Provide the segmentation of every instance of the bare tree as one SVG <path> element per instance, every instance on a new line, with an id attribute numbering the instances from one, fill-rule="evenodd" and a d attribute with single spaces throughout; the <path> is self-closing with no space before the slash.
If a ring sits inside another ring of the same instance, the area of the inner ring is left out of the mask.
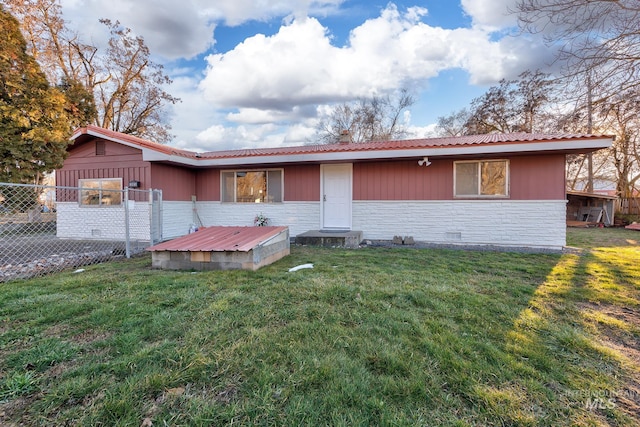
<path id="1" fill-rule="evenodd" d="M 141 36 L 134 36 L 130 29 L 121 27 L 119 23 L 104 19 L 99 21 L 109 29 L 111 36 L 106 50 L 102 51 L 90 44 L 84 43 L 77 34 L 69 30 L 62 16 L 60 0 L 4 0 L 10 12 L 20 20 L 29 50 L 38 61 L 50 82 L 63 88 L 74 88 L 77 95 L 77 83 L 81 84 L 95 99 L 95 113 L 90 120 L 97 125 L 117 131 L 147 138 L 166 143 L 171 138 L 169 125 L 167 121 L 166 107 L 179 101 L 164 90 L 171 82 L 161 66 L 151 60 L 149 50 Z"/>
<path id="2" fill-rule="evenodd" d="M 451 137 L 467 135 L 471 133 L 470 132 L 467 127 L 471 114 L 468 109 L 464 108 L 454 112 L 447 116 L 441 116 L 437 118 L 436 132 L 438 135 Z"/>
<path id="3" fill-rule="evenodd" d="M 608 100 L 616 97 L 618 93 L 637 89 L 640 85 L 640 33 L 637 28 L 640 17 L 640 3 L 636 0 L 518 0 L 514 10 L 517 15 L 522 31 L 543 34 L 548 45 L 558 50 L 556 59 L 561 66 L 564 80 L 572 93 L 569 99 L 582 100 L 582 107 L 586 112 L 586 133 L 593 133 L 594 110 L 601 104 L 610 104 Z M 587 191 L 593 190 L 593 170 L 594 166 L 591 153 L 585 157 L 589 172 Z"/>
<path id="4" fill-rule="evenodd" d="M 585 99 L 579 99 L 572 110 L 558 118 L 558 131 L 574 133 L 589 133 L 614 135 L 615 139 L 610 149 L 597 152 L 592 155 L 567 155 L 567 188 L 576 190 L 593 191 L 597 181 L 606 181 L 615 182 L 617 194 L 623 197 L 630 197 L 638 187 L 640 180 L 640 94 L 638 90 L 629 90 L 622 93 L 599 99 L 595 102 Z M 566 95 L 566 99 L 572 95 Z"/>
<path id="5" fill-rule="evenodd" d="M 48 80 L 52 84 L 58 84 L 63 81 L 68 82 L 76 81 L 80 82 L 86 87 L 91 89 L 96 85 L 94 60 L 98 49 L 91 45 L 82 43 L 77 33 L 71 32 L 62 16 L 62 12 L 59 0 L 4 0 L 7 8 L 21 23 L 21 28 L 27 42 L 27 50 L 39 63 Z"/>
<path id="6" fill-rule="evenodd" d="M 101 20 L 110 30 L 112 35 L 102 67 L 104 74 L 102 81 L 94 90 L 99 110 L 97 124 L 102 127 L 125 133 L 147 137 L 153 140 L 167 142 L 170 138 L 169 127 L 165 122 L 163 105 L 180 101 L 161 89 L 172 82 L 165 74 L 162 66 L 154 63 L 150 60 L 150 52 L 142 37 L 132 35 L 130 29 L 121 27 L 118 21 Z"/>
<path id="7" fill-rule="evenodd" d="M 549 117 L 548 108 L 554 101 L 554 95 L 556 88 L 556 81 L 552 79 L 549 74 L 536 70 L 536 72 L 526 71 L 520 74 L 516 84 L 516 94 L 519 100 L 521 113 L 521 121 L 520 130 L 526 132 L 531 133 L 544 130 L 548 127 Z"/>
<path id="8" fill-rule="evenodd" d="M 520 124 L 515 120 L 519 114 L 515 99 L 515 91 L 513 87 L 514 82 L 502 79 L 498 86 L 493 86 L 482 96 L 472 100 L 470 109 L 471 113 L 468 121 L 466 125 L 467 131 L 471 134 L 504 133 L 512 132 L 519 130 Z"/>
<path id="9" fill-rule="evenodd" d="M 360 143 L 374 141 L 400 139 L 407 135 L 407 131 L 402 120 L 402 115 L 406 109 L 415 103 L 415 99 L 407 89 L 402 89 L 393 96 L 375 97 L 368 99 L 363 99 L 350 103 L 344 103 L 337 106 L 328 119 L 322 120 L 317 127 L 317 139 L 323 143 L 331 143 L 338 142 L 343 131 L 348 130 L 352 142 Z"/>
<path id="10" fill-rule="evenodd" d="M 552 126 L 549 122 L 551 114 L 548 110 L 553 103 L 555 83 L 548 74 L 537 71 L 533 72 L 527 71 L 520 74 L 517 80 L 501 80 L 499 85 L 491 87 L 485 94 L 472 100 L 469 110 L 464 109 L 438 119 L 438 132 L 442 135 L 456 136 L 466 134 L 506 133 L 513 132 L 526 132 L 530 133 L 545 130 Z"/>
<path id="11" fill-rule="evenodd" d="M 604 125 L 608 131 L 616 135 L 616 139 L 609 151 L 609 155 L 615 169 L 617 177 L 617 192 L 620 197 L 628 198 L 632 196 L 640 180 L 640 93 L 636 91 L 629 91 L 618 95 L 616 98 L 610 98 L 608 102 L 601 105 L 598 112 Z"/>
<path id="12" fill-rule="evenodd" d="M 543 34 L 548 44 L 557 48 L 557 59 L 563 65 L 564 77 L 585 84 L 590 73 L 591 85 L 604 89 L 601 95 L 606 96 L 640 86 L 640 33 L 637 26 L 640 21 L 640 3 L 636 0 L 518 0 L 514 11 L 517 15 L 522 31 Z"/>

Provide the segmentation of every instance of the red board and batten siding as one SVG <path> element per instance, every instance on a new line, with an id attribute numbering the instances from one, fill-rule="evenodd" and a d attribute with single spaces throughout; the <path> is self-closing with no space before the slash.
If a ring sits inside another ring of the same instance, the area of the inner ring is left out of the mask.
<path id="1" fill-rule="evenodd" d="M 427 167 L 418 165 L 417 160 L 355 163 L 353 173 L 353 199 L 362 201 L 371 200 L 453 200 L 453 160 L 449 159 L 442 160 L 434 158 L 431 165 Z M 509 158 L 510 166 L 510 200 L 564 200 L 566 197 L 564 185 L 565 167 L 565 157 L 562 153 L 552 155 L 528 156 L 516 156 Z"/>
<path id="2" fill-rule="evenodd" d="M 104 155 L 96 155 L 96 140 L 91 140 L 73 147 L 64 163 L 64 166 L 56 171 L 56 182 L 57 186 L 75 187 L 79 186 L 79 180 L 84 179 L 115 178 L 122 178 L 123 187 L 133 180 L 141 181 L 141 189 L 145 189 L 151 180 L 150 163 L 142 160 L 142 154 L 141 150 L 104 140 Z M 57 196 L 59 202 L 77 202 L 77 191 L 61 191 Z M 144 196 L 140 194 L 133 199 L 137 199 Z"/>
<path id="3" fill-rule="evenodd" d="M 418 165 L 416 160 L 399 161 L 357 163 L 353 164 L 353 200 L 446 200 L 452 198 L 453 177 L 452 172 L 452 161 L 447 160 L 435 161 L 428 167 Z"/>
<path id="4" fill-rule="evenodd" d="M 514 200 L 566 200 L 565 175 L 565 165 L 566 163 L 564 154 L 555 154 L 551 155 L 527 156 L 510 157 L 510 198 Z"/>
<path id="5" fill-rule="evenodd" d="M 221 196 L 220 169 L 204 169 L 196 171 L 196 195 L 198 201 L 221 201 Z"/>
<path id="6" fill-rule="evenodd" d="M 288 202 L 299 201 L 320 201 L 320 165 L 316 164 L 310 165 L 293 165 L 284 167 L 284 200 Z"/>
<path id="7" fill-rule="evenodd" d="M 163 200 L 168 201 L 191 201 L 193 194 L 197 196 L 196 189 L 196 171 L 182 167 L 156 163 L 151 163 L 151 187 L 157 189 L 161 189 Z"/>
<path id="8" fill-rule="evenodd" d="M 163 190 L 163 199 L 167 201 L 190 201 L 193 194 L 200 201 L 220 201 L 220 169 L 197 169 L 143 161 L 141 150 L 109 141 L 104 141 L 104 155 L 96 155 L 96 139 L 91 139 L 86 142 L 78 141 L 70 151 L 63 168 L 55 172 L 57 185 L 73 187 L 78 186 L 79 179 L 106 178 L 122 178 L 124 186 L 131 180 L 141 181 L 141 189 L 155 188 Z M 453 160 L 432 158 L 430 167 L 419 166 L 416 160 L 356 162 L 353 168 L 353 200 L 453 200 Z M 565 156 L 561 154 L 510 157 L 510 200 L 562 200 L 566 198 L 564 185 L 565 167 Z M 284 200 L 288 202 L 303 201 L 320 201 L 320 164 L 284 165 Z M 64 193 L 58 201 L 78 201 L 75 192 Z"/>

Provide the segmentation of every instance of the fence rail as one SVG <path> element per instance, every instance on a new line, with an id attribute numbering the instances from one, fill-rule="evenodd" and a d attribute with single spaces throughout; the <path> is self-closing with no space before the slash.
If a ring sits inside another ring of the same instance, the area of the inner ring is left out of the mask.
<path id="1" fill-rule="evenodd" d="M 0 183 L 0 283 L 19 278 L 29 278 L 133 255 L 142 252 L 147 246 L 161 240 L 161 225 L 162 193 L 158 190 L 144 190 L 79 187 L 70 187 Z"/>
<path id="2" fill-rule="evenodd" d="M 617 201 L 616 212 L 623 214 L 640 215 L 640 198 L 619 198 Z"/>

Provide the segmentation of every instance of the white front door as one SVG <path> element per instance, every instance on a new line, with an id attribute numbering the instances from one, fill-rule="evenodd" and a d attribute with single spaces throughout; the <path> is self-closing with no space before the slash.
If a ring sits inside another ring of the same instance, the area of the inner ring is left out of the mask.
<path id="1" fill-rule="evenodd" d="M 352 164 L 328 164 L 321 166 L 322 175 L 321 200 L 322 228 L 329 230 L 351 230 L 352 208 Z"/>

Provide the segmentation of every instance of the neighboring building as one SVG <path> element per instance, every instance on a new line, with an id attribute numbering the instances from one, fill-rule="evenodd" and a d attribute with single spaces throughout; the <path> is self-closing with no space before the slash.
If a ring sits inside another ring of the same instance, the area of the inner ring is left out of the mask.
<path id="1" fill-rule="evenodd" d="M 613 226 L 615 218 L 615 211 L 617 196 L 598 193 L 588 193 L 580 191 L 567 191 L 567 224 L 570 226 L 593 226 L 597 224 L 601 224 L 605 226 Z"/>
<path id="2" fill-rule="evenodd" d="M 584 135 L 504 134 L 363 143 L 351 143 L 197 153 L 178 149 L 92 126 L 76 130 L 63 168 L 56 172 L 56 184 L 63 186 L 98 186 L 120 188 L 136 180 L 142 189 L 161 189 L 163 194 L 162 214 L 163 240 L 187 234 L 192 223 L 206 225 L 250 226 L 260 212 L 270 219 L 269 225 L 288 226 L 292 237 L 310 230 L 360 230 L 364 239 L 390 240 L 395 236 L 411 236 L 417 241 L 436 243 L 560 248 L 565 245 L 566 223 L 565 155 L 590 152 L 611 146 L 612 137 Z M 63 237 L 92 237 L 89 229 L 83 229 L 83 218 L 94 224 L 100 220 L 101 209 L 112 209 L 122 202 L 116 199 L 88 207 L 81 198 L 71 196 L 58 201 L 58 236 Z M 136 200 L 135 209 L 147 209 L 145 200 Z"/>

